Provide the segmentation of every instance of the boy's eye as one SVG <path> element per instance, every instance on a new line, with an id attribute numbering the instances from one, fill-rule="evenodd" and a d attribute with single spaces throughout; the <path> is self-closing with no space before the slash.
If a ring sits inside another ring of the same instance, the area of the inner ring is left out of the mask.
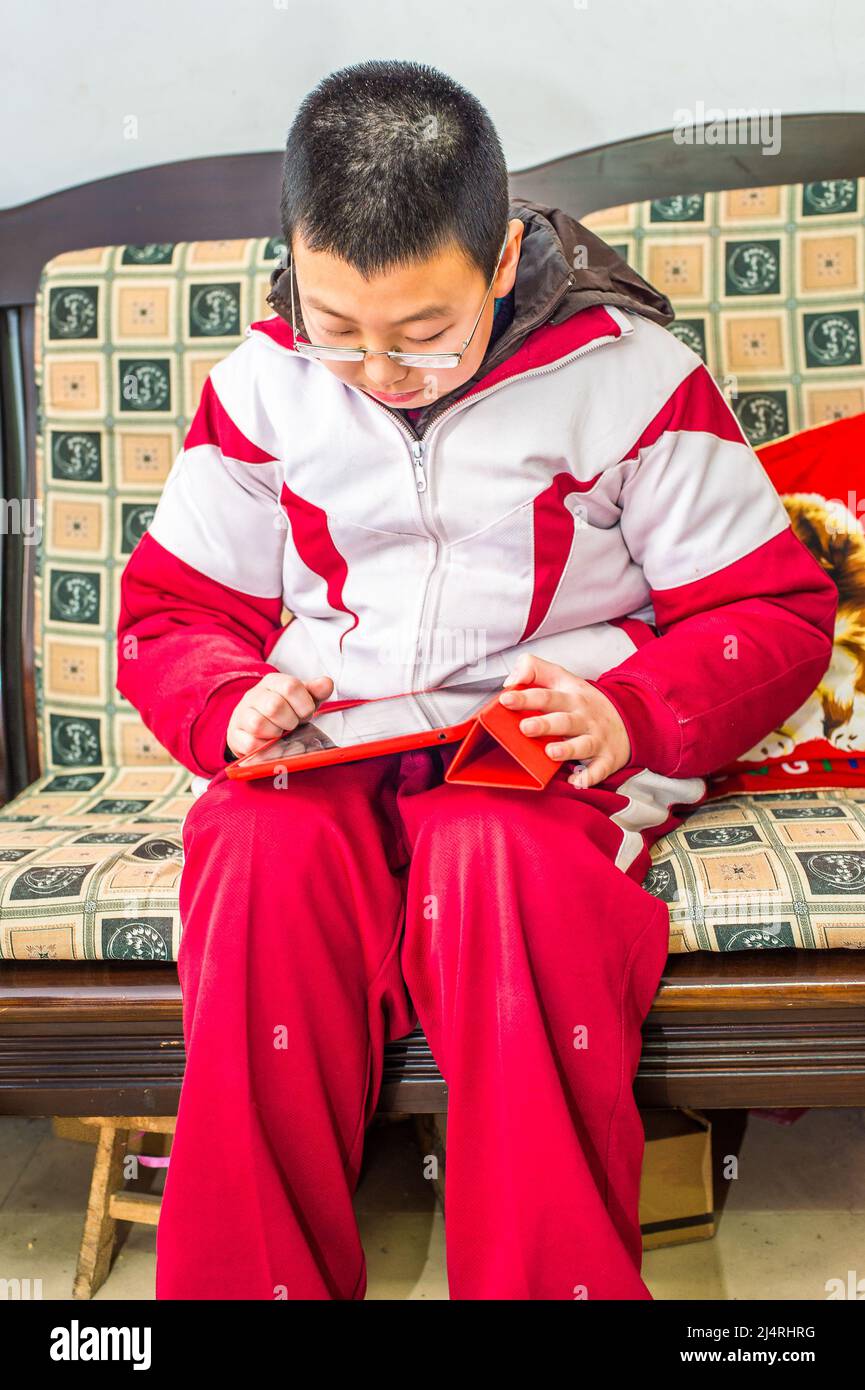
<path id="1" fill-rule="evenodd" d="M 407 343 L 412 343 L 418 345 L 431 342 L 442 336 L 446 330 L 440 330 L 429 338 L 417 339 L 407 339 Z M 323 330 L 330 336 L 337 337 L 342 337 L 353 336 L 352 330 L 337 331 L 330 329 Z"/>

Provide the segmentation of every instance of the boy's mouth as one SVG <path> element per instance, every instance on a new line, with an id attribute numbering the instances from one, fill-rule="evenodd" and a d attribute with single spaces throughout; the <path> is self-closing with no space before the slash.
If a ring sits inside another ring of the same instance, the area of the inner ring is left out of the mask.
<path id="1" fill-rule="evenodd" d="M 364 388 L 368 394 L 372 395 L 377 399 L 387 404 L 398 405 L 406 402 L 418 394 L 418 389 L 400 393 L 388 393 L 368 388 Z"/>

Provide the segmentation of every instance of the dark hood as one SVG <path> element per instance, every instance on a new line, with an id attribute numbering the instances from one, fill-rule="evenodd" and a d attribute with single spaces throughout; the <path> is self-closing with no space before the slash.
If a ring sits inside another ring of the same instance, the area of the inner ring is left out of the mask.
<path id="1" fill-rule="evenodd" d="M 587 307 L 605 303 L 636 312 L 665 326 L 675 315 L 668 298 L 646 282 L 610 247 L 584 225 L 560 209 L 542 206 L 520 198 L 511 201 L 510 217 L 519 217 L 525 225 L 514 290 L 514 318 L 483 366 L 486 373 L 515 352 L 529 332 L 544 323 L 559 324 Z"/>
<path id="2" fill-rule="evenodd" d="M 675 318 L 669 299 L 641 278 L 617 253 L 586 227 L 563 211 L 516 198 L 510 201 L 509 216 L 522 219 L 524 228 L 514 289 L 514 311 L 511 323 L 490 346 L 475 375 L 453 392 L 440 397 L 421 412 L 413 428 L 422 434 L 432 418 L 516 352 L 530 333 L 545 323 L 557 325 L 584 309 L 596 305 L 611 305 L 638 313 L 664 326 Z M 291 312 L 288 271 L 278 266 L 272 273 L 268 303 L 290 324 Z M 298 328 L 303 329 L 298 310 Z"/>

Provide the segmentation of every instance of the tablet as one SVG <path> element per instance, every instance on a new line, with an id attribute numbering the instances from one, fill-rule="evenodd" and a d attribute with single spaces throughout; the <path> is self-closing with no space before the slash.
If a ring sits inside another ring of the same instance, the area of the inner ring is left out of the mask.
<path id="1" fill-rule="evenodd" d="M 345 704 L 342 708 L 321 707 L 312 720 L 301 723 L 292 732 L 277 736 L 251 753 L 225 766 L 229 778 L 250 779 L 408 750 L 459 741 L 467 734 L 477 713 L 503 689 L 502 677 L 448 687 Z"/>

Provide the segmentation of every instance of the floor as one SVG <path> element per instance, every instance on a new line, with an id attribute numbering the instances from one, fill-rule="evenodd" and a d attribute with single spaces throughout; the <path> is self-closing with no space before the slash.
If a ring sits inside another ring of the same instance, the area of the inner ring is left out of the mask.
<path id="1" fill-rule="evenodd" d="M 827 1298 L 826 1280 L 839 1279 L 847 1286 L 863 1280 L 860 1298 L 865 1294 L 865 1110 L 811 1110 L 787 1127 L 741 1111 L 708 1111 L 713 1127 L 717 1232 L 713 1239 L 647 1252 L 642 1272 L 655 1299 L 722 1300 L 821 1300 Z M 90 1145 L 55 1136 L 49 1119 L 0 1118 L 0 1278 L 41 1279 L 44 1299 L 69 1299 L 94 1155 Z M 369 1132 L 365 1167 L 355 1203 L 368 1263 L 370 1300 L 447 1299 L 443 1219 L 427 1177 L 412 1122 L 376 1122 Z M 136 1300 L 153 1298 L 155 1229 L 130 1225 L 109 1278 L 95 1297 Z M 738 1177 L 723 1176 L 730 1154 L 736 1156 Z"/>

